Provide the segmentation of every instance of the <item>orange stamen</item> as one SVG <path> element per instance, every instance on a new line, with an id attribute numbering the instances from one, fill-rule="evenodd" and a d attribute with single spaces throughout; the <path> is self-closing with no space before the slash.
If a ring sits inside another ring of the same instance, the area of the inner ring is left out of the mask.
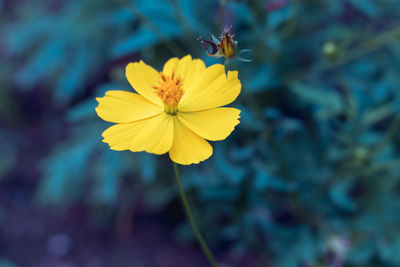
<path id="1" fill-rule="evenodd" d="M 183 80 L 179 77 L 175 77 L 175 73 L 172 72 L 171 76 L 166 75 L 160 72 L 161 79 L 158 86 L 153 86 L 155 92 L 160 98 L 164 104 L 165 112 L 171 115 L 175 115 L 178 110 L 178 105 L 184 93 L 183 86 Z"/>

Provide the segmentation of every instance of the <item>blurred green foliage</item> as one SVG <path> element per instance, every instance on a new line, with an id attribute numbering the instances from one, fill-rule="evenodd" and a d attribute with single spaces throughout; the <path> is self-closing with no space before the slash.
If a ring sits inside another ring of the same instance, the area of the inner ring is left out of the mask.
<path id="1" fill-rule="evenodd" d="M 196 37 L 218 35 L 225 24 L 231 24 L 240 47 L 252 50 L 253 63 L 233 62 L 229 68 L 238 70 L 243 92 L 235 104 L 242 110 L 241 123 L 227 141 L 215 143 L 213 157 L 200 165 L 182 168 L 183 182 L 195 207 L 198 221 L 211 247 L 229 251 L 237 257 L 251 253 L 257 256 L 260 266 L 362 266 L 400 266 L 400 260 L 400 213 L 399 106 L 400 22 L 398 18 L 399 2 L 374 0 L 339 0 L 193 1 L 189 0 L 107 1 L 103 0 L 71 1 L 20 1 L 11 8 L 0 4 L 3 13 L 0 19 L 1 44 L 0 87 L 0 138 L 8 142 L 0 142 L 0 179 L 19 167 L 21 154 L 34 153 L 25 146 L 31 126 L 48 140 L 38 158 L 40 175 L 35 193 L 39 204 L 64 206 L 80 199 L 90 206 L 105 205 L 113 209 L 121 199 L 120 194 L 125 180 L 131 180 L 143 193 L 149 210 L 162 210 L 178 196 L 171 165 L 167 158 L 140 153 L 110 151 L 101 140 L 101 132 L 109 126 L 95 115 L 95 97 L 103 95 L 106 90 L 132 90 L 123 75 L 126 62 L 142 59 L 159 69 L 168 58 L 188 54 L 205 60 L 208 65 L 221 62 L 207 57 Z M 188 225 L 183 223 L 177 235 L 184 240 L 194 239 Z M 37 127 L 38 121 L 45 126 Z"/>

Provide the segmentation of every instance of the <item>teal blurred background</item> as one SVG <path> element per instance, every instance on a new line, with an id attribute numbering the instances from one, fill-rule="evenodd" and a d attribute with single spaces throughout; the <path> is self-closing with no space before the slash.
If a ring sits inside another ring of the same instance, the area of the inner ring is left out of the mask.
<path id="1" fill-rule="evenodd" d="M 211 33 L 218 37 L 225 25 L 231 25 L 240 49 L 251 49 L 252 63 L 233 61 L 229 68 L 239 71 L 243 91 L 234 105 L 242 110 L 241 122 L 228 140 L 213 143 L 214 155 L 202 164 L 181 168 L 182 179 L 200 228 L 219 262 L 231 267 L 294 266 L 400 266 L 400 113 L 400 16 L 400 0 L 250 0 L 246 1 L 132 0 L 109 1 L 103 0 L 0 0 L 0 267 L 149 267 L 187 267 L 208 266 L 206 261 L 184 216 L 168 156 L 154 156 L 150 154 L 112 151 L 102 141 L 101 132 L 111 125 L 97 118 L 95 97 L 103 96 L 106 90 L 132 90 L 123 73 L 127 62 L 142 60 L 160 70 L 164 62 L 171 57 L 189 54 L 211 65 L 224 60 L 208 57 L 197 39 L 199 34 L 209 40 Z"/>

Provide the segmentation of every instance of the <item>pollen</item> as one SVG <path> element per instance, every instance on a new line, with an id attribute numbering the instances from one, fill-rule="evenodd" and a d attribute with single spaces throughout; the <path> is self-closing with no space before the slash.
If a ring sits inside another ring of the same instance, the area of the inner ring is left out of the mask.
<path id="1" fill-rule="evenodd" d="M 175 77 L 174 71 L 171 76 L 166 75 L 162 73 L 160 73 L 161 78 L 158 86 L 153 86 L 155 92 L 160 98 L 163 101 L 164 105 L 165 112 L 171 115 L 176 115 L 178 109 L 178 105 L 184 93 L 183 86 L 183 80 L 179 77 Z"/>

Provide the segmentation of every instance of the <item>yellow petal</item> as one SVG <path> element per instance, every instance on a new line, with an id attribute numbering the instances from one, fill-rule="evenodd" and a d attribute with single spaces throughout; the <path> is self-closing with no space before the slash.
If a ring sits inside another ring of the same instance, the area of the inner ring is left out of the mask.
<path id="1" fill-rule="evenodd" d="M 179 119 L 174 116 L 174 134 L 173 143 L 169 153 L 171 160 L 175 162 L 183 165 L 196 164 L 200 162 L 205 160 L 211 156 L 213 151 L 212 146 L 204 139 L 196 134 L 181 123 Z"/>
<path id="2" fill-rule="evenodd" d="M 173 73 L 171 72 L 175 72 L 176 69 L 179 62 L 179 58 L 175 57 L 170 59 L 164 64 L 164 66 L 162 72 L 164 74 L 169 76 Z"/>
<path id="3" fill-rule="evenodd" d="M 185 93 L 180 102 L 178 107 L 179 111 L 189 112 L 190 111 L 197 111 L 209 109 L 226 105 L 234 101 L 240 93 L 241 88 L 241 84 L 238 78 L 238 71 L 228 71 L 228 77 L 226 77 L 224 65 L 216 64 L 207 68 L 192 85 L 192 87 L 189 91 Z"/>
<path id="4" fill-rule="evenodd" d="M 192 89 L 192 84 L 199 78 L 201 73 L 206 70 L 205 63 L 200 59 L 193 59 L 189 54 L 181 59 L 176 58 L 172 58 L 166 62 L 163 69 L 163 73 L 170 76 L 174 71 L 175 77 L 179 77 L 183 79 L 183 90 L 185 91 L 184 98 L 186 93 Z"/>
<path id="5" fill-rule="evenodd" d="M 144 151 L 156 154 L 165 154 L 171 147 L 173 138 L 174 126 L 174 122 L 172 117 L 162 112 L 162 113 L 153 117 L 134 122 L 114 125 L 108 128 L 102 135 L 104 137 L 103 142 L 108 143 L 111 149 L 119 151 L 126 150 L 130 150 L 134 152 Z"/>
<path id="6" fill-rule="evenodd" d="M 98 108 L 97 106 L 96 111 L 99 117 L 106 121 L 117 123 L 123 123 L 135 121 L 154 116 L 162 112 L 163 112 L 163 108 L 154 104 L 143 97 L 135 93 L 124 91 L 107 91 L 104 97 L 95 99 L 99 102 Z"/>
<path id="7" fill-rule="evenodd" d="M 160 74 L 155 69 L 141 61 L 139 62 L 129 63 L 126 68 L 126 76 L 129 82 L 134 89 L 138 93 L 150 101 L 158 105 L 163 106 L 161 99 L 155 94 L 153 86 L 157 86 L 160 78 Z"/>
<path id="8" fill-rule="evenodd" d="M 178 112 L 177 116 L 180 121 L 191 130 L 198 135 L 206 139 L 213 141 L 222 140 L 229 136 L 229 134 L 233 131 L 235 126 L 239 123 L 239 118 L 240 110 L 233 108 L 216 108 L 208 110 L 193 112 Z"/>

